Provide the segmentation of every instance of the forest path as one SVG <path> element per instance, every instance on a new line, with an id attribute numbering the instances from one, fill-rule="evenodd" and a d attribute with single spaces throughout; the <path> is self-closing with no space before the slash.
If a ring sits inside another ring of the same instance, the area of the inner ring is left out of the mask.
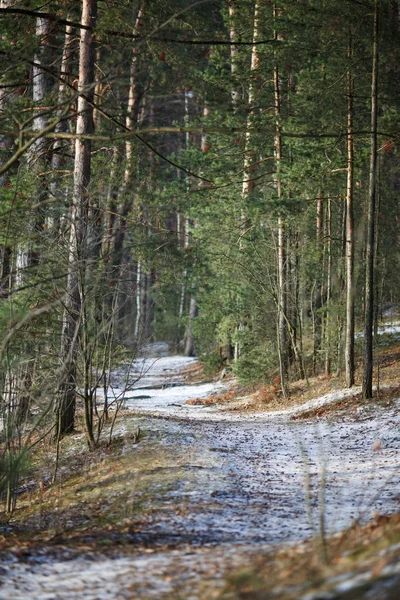
<path id="1" fill-rule="evenodd" d="M 127 395 L 127 405 L 139 410 L 134 419 L 148 434 L 139 445 L 153 445 L 157 435 L 156 451 L 171 457 L 168 466 L 160 468 L 160 480 L 165 482 L 164 489 L 155 488 L 153 500 L 157 506 L 138 535 L 138 554 L 110 558 L 87 556 L 65 560 L 37 557 L 25 562 L 2 563 L 0 598 L 13 600 L 28 598 L 39 600 L 63 599 L 107 600 L 113 598 L 160 598 L 189 599 L 214 597 L 220 587 L 223 573 L 248 564 L 264 549 L 273 544 L 298 540 L 319 531 L 320 508 L 324 511 L 326 531 L 333 531 L 348 527 L 358 516 L 368 520 L 374 511 L 388 513 L 398 509 L 400 452 L 399 401 L 392 404 L 391 408 L 369 410 L 365 408 L 331 422 L 327 420 L 291 420 L 299 408 L 271 413 L 239 413 L 216 407 L 190 406 L 185 404 L 187 398 L 207 395 L 221 384 L 181 385 L 180 372 L 190 359 L 164 356 L 158 359 L 147 358 L 134 366 L 134 370 L 142 370 L 142 377 Z M 349 393 L 342 390 L 315 400 L 306 406 L 333 401 Z M 374 452 L 373 445 L 381 439 L 381 449 Z M 118 426 L 122 433 L 129 424 L 128 420 Z M 309 488 L 309 500 L 305 500 L 305 481 Z M 124 373 L 115 373 L 116 386 Z"/>

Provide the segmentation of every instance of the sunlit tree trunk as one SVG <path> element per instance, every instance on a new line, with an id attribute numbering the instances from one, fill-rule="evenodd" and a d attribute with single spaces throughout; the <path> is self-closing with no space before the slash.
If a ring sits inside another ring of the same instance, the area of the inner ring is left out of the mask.
<path id="1" fill-rule="evenodd" d="M 376 221 L 375 219 L 375 236 L 374 259 L 374 273 L 375 277 L 374 292 L 374 303 L 373 312 L 374 316 L 373 321 L 373 334 L 374 336 L 378 335 L 379 315 L 381 307 L 380 304 L 380 290 L 382 286 L 384 278 L 381 272 L 378 280 L 379 249 L 380 243 L 379 226 L 382 198 L 380 187 L 380 177 L 379 173 L 380 169 L 380 161 L 378 155 L 378 171 L 377 194 Z"/>
<path id="2" fill-rule="evenodd" d="M 184 352 L 186 356 L 195 356 L 195 351 L 194 334 L 193 329 L 194 321 L 198 314 L 198 307 L 196 299 L 193 295 L 190 298 L 189 306 L 188 321 L 187 328 L 185 334 L 185 345 Z M 203 133 L 201 137 L 201 150 L 205 153 L 208 144 L 207 135 Z M 203 116 L 206 120 L 210 113 L 209 107 L 205 104 L 203 108 Z"/>
<path id="3" fill-rule="evenodd" d="M 377 127 L 378 105 L 378 44 L 379 22 L 379 0 L 374 0 L 374 7 L 373 59 L 372 70 L 371 99 L 371 148 L 369 178 L 368 211 L 367 237 L 366 244 L 366 268 L 365 291 L 365 315 L 364 338 L 364 369 L 362 390 L 364 399 L 372 399 L 373 360 L 373 326 L 374 282 L 374 248 L 375 226 L 376 183 L 377 161 Z"/>
<path id="4" fill-rule="evenodd" d="M 113 225 L 110 245 L 111 249 L 111 278 L 119 282 L 118 285 L 119 293 L 117 307 L 117 319 L 119 323 L 119 332 L 126 335 L 124 318 L 129 310 L 131 303 L 136 304 L 134 296 L 131 300 L 132 292 L 132 286 L 128 289 L 126 284 L 122 280 L 131 278 L 125 276 L 132 263 L 131 251 L 128 247 L 126 217 L 134 205 L 134 201 L 137 196 L 137 189 L 132 189 L 134 176 L 134 142 L 128 138 L 125 143 L 125 167 L 122 184 L 116 193 L 119 197 L 116 217 L 110 217 Z M 133 44 L 129 75 L 129 86 L 127 110 L 125 118 L 125 126 L 127 130 L 135 129 L 139 122 L 143 120 L 145 113 L 145 104 L 143 104 L 141 112 L 139 115 L 139 106 L 143 91 L 139 81 L 139 65 L 140 53 L 137 45 Z M 144 18 L 144 10 L 142 5 L 135 14 L 133 33 L 137 34 Z M 141 273 L 141 267 L 138 263 L 135 276 Z M 110 197 L 112 204 L 111 209 L 117 202 L 116 198 Z M 140 280 L 136 285 L 136 295 L 140 290 Z M 133 323 L 131 330 L 135 336 L 136 323 Z M 129 262 L 129 267 L 121 265 Z M 138 317 L 136 313 L 136 322 Z"/>
<path id="5" fill-rule="evenodd" d="M 180 214 L 180 227 L 181 231 L 183 248 L 187 250 L 189 248 L 190 240 L 190 220 L 188 214 L 184 215 Z M 186 282 L 188 274 L 187 269 L 184 269 L 182 279 L 179 308 L 179 319 L 182 319 L 184 312 L 186 296 Z M 186 89 L 184 92 L 184 120 L 185 126 L 188 126 L 190 122 L 189 99 L 189 93 Z M 190 146 L 190 136 L 189 132 L 186 132 L 185 137 L 185 149 L 188 150 Z"/>
<path id="6" fill-rule="evenodd" d="M 39 17 L 36 20 L 36 35 L 38 46 L 34 58 L 34 64 L 32 68 L 32 96 L 35 117 L 32 124 L 33 131 L 40 132 L 48 125 L 49 120 L 47 111 L 43 110 L 44 101 L 51 87 L 51 80 L 45 69 L 50 67 L 51 57 L 51 22 L 47 19 Z M 25 278 L 24 272 L 27 268 L 31 267 L 39 262 L 38 238 L 43 231 L 42 227 L 44 218 L 44 202 L 47 196 L 46 188 L 41 180 L 35 191 L 35 207 L 32 217 L 29 221 L 29 238 L 28 242 L 20 245 L 17 250 L 16 261 L 16 284 L 21 286 Z M 39 137 L 28 150 L 26 157 L 27 165 L 32 173 L 38 174 L 47 162 L 48 158 L 48 143 L 44 137 Z"/>
<path id="7" fill-rule="evenodd" d="M 326 293 L 326 306 L 327 308 L 325 326 L 325 374 L 330 376 L 331 370 L 331 308 L 332 286 L 332 223 L 331 200 L 329 196 L 327 202 L 326 227 L 326 232 L 327 240 L 326 244 L 327 260 L 327 270 Z"/>
<path id="8" fill-rule="evenodd" d="M 324 203 L 322 190 L 320 190 L 317 200 L 316 231 L 316 249 L 317 257 L 315 286 L 312 303 L 313 333 L 313 371 L 316 375 L 317 366 L 321 350 L 322 332 L 322 323 L 321 310 L 323 303 L 322 275 L 323 271 L 323 240 L 324 214 Z"/>
<path id="9" fill-rule="evenodd" d="M 278 309 L 278 323 L 277 327 L 278 345 L 281 385 L 283 395 L 286 396 L 286 387 L 288 376 L 288 364 L 289 360 L 288 345 L 287 295 L 286 244 L 286 227 L 281 208 L 281 213 L 278 218 L 278 291 L 277 295 Z M 282 144 L 280 118 L 281 106 L 279 75 L 279 67 L 276 62 L 273 73 L 274 88 L 275 124 L 276 129 L 275 138 L 275 152 L 276 170 L 275 181 L 277 193 L 278 204 L 281 205 L 283 194 L 281 176 Z M 278 14 L 278 10 L 275 4 L 273 8 L 275 21 Z M 278 35 L 276 31 L 274 33 L 274 39 L 278 39 Z"/>
<path id="10" fill-rule="evenodd" d="M 36 205 L 28 222 L 29 234 L 28 241 L 19 245 L 16 258 L 16 284 L 21 285 L 26 282 L 32 267 L 39 264 L 40 256 L 39 242 L 42 236 L 48 195 L 47 185 L 40 178 L 41 171 L 46 171 L 49 167 L 49 143 L 44 137 L 39 137 L 29 149 L 26 156 L 26 161 L 30 172 L 36 176 L 35 192 L 32 199 L 34 204 Z M 39 17 L 36 20 L 36 36 L 38 45 L 35 55 L 32 70 L 32 98 L 34 105 L 34 116 L 32 127 L 33 131 L 40 132 L 48 125 L 49 119 L 44 108 L 45 100 L 51 88 L 52 82 L 46 71 L 50 66 L 52 59 L 52 33 L 51 22 L 47 19 Z M 30 340 L 26 343 L 24 361 L 15 374 L 15 391 L 17 399 L 17 404 L 15 414 L 15 421 L 19 426 L 24 422 L 29 412 L 29 406 L 31 402 L 31 392 L 34 381 L 35 351 L 34 345 Z"/>
<path id="11" fill-rule="evenodd" d="M 69 244 L 68 277 L 65 300 L 61 344 L 61 355 L 62 381 L 57 411 L 57 429 L 59 435 L 73 431 L 74 426 L 78 347 L 80 340 L 80 333 L 86 264 L 87 226 L 89 199 L 89 189 L 91 169 L 91 140 L 77 138 L 75 145 L 74 178 Z M 79 95 L 76 134 L 81 135 L 93 133 L 93 112 L 94 70 L 94 30 L 97 13 L 97 0 L 83 0 L 82 8 L 81 23 L 90 29 L 80 29 L 79 79 L 78 88 Z"/>
<path id="12" fill-rule="evenodd" d="M 52 149 L 51 168 L 52 171 L 49 189 L 50 199 L 51 203 L 56 205 L 56 211 L 59 205 L 58 200 L 63 201 L 66 194 L 66 189 L 63 190 L 62 179 L 59 172 L 65 161 L 63 154 L 67 142 L 60 140 L 56 140 L 53 145 Z M 59 116 L 65 108 L 63 105 L 67 99 L 68 88 L 67 81 L 72 61 L 74 50 L 74 41 L 73 28 L 67 24 L 65 34 L 63 52 L 61 61 L 60 72 L 60 79 L 58 91 Z M 56 212 L 50 207 L 48 219 L 48 226 L 57 230 L 59 223 L 59 218 Z M 66 119 L 59 122 L 56 126 L 55 131 L 60 132 L 68 131 L 68 122 Z"/>
<path id="13" fill-rule="evenodd" d="M 238 49 L 234 42 L 236 42 L 237 38 L 235 22 L 235 7 L 233 2 L 230 2 L 228 7 L 229 13 L 229 25 L 230 41 L 233 43 L 230 47 L 230 60 L 231 74 L 233 79 L 235 78 L 237 71 L 237 59 Z M 233 109 L 236 111 L 238 107 L 239 95 L 239 90 L 234 86 L 231 92 L 232 102 Z"/>
<path id="14" fill-rule="evenodd" d="M 251 54 L 250 73 L 250 82 L 248 92 L 248 114 L 247 119 L 244 149 L 243 178 L 241 197 L 239 240 L 239 249 L 243 251 L 244 243 L 244 238 L 249 224 L 247 219 L 246 208 L 246 204 L 254 185 L 252 178 L 252 167 L 254 160 L 254 153 L 251 146 L 252 137 L 249 129 L 255 116 L 255 109 L 254 105 L 255 101 L 256 85 L 255 79 L 259 66 L 259 56 L 258 47 L 256 43 L 259 37 L 260 17 L 260 0 L 256 0 L 254 10 L 252 50 Z M 241 351 L 240 342 L 236 340 L 234 354 L 235 362 L 239 358 Z M 239 332 L 243 330 L 244 326 L 242 319 L 238 327 Z"/>
<path id="15" fill-rule="evenodd" d="M 251 132 L 249 131 L 255 114 L 255 109 L 254 105 L 255 101 L 256 87 L 255 76 L 259 68 L 259 55 L 257 43 L 259 35 L 260 19 L 260 0 L 256 0 L 254 14 L 253 37 L 253 43 L 251 56 L 250 73 L 250 82 L 248 96 L 248 103 L 249 111 L 247 119 L 247 124 L 245 138 L 245 146 L 243 172 L 242 195 L 243 204 L 242 213 L 242 220 L 245 229 L 246 216 L 245 213 L 245 203 L 253 187 L 253 183 L 251 179 L 251 166 L 254 161 L 254 154 L 251 148 Z"/>
<path id="16" fill-rule="evenodd" d="M 351 68 L 349 65 L 347 76 L 347 91 L 348 99 L 347 122 L 347 181 L 346 204 L 346 329 L 345 352 L 345 368 L 346 384 L 348 388 L 354 385 L 354 334 L 355 330 L 354 313 L 355 292 L 354 273 L 354 218 L 353 195 L 354 165 L 353 117 L 353 90 L 354 86 Z M 348 56 L 350 62 L 352 58 L 352 40 L 350 31 L 350 37 L 348 51 Z"/>

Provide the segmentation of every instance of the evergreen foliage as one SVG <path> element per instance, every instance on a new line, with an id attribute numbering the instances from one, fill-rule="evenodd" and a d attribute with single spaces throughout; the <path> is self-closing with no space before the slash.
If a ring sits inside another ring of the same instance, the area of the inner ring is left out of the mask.
<path id="1" fill-rule="evenodd" d="M 92 138 L 85 234 L 77 261 L 81 310 L 71 353 L 76 368 L 69 384 L 88 409 L 88 444 L 96 445 L 95 423 L 103 422 L 94 399 L 99 381 L 107 377 L 111 357 L 152 340 L 169 340 L 179 351 L 192 334 L 197 355 L 214 369 L 231 362 L 235 373 L 247 381 L 273 381 L 283 365 L 288 380 L 344 367 L 346 284 L 346 197 L 348 121 L 348 72 L 353 79 L 355 257 L 355 316 L 357 330 L 364 320 L 364 264 L 370 142 L 371 81 L 374 2 L 296 1 L 259 2 L 254 0 L 224 3 L 113 0 L 99 3 L 95 35 L 95 78 L 92 108 L 95 128 Z M 32 435 L 40 413 L 54 436 L 53 407 L 66 376 L 60 349 L 71 258 L 71 229 L 77 225 L 72 207 L 78 91 L 79 42 L 82 3 L 62 0 L 43 4 L 36 2 L 5 3 L 0 12 L 0 51 L 4 62 L 0 76 L 1 293 L 0 324 L 2 415 L 5 423 L 11 418 L 18 435 Z M 397 2 L 380 2 L 378 164 L 375 263 L 375 323 L 387 307 L 399 302 L 398 200 L 399 58 L 400 23 Z M 279 335 L 279 319 L 284 316 L 286 339 Z M 37 101 L 33 92 L 39 85 L 38 72 L 44 76 Z M 70 46 L 65 35 L 68 22 L 72 24 Z M 38 22 L 46 23 L 46 33 L 38 33 Z M 195 300 L 198 316 L 189 314 Z"/>

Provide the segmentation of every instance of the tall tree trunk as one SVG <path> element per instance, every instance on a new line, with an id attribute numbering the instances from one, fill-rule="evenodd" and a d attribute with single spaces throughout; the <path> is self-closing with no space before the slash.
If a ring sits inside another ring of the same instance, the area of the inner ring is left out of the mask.
<path id="1" fill-rule="evenodd" d="M 30 267 L 38 265 L 40 253 L 39 242 L 43 232 L 43 227 L 46 201 L 48 192 L 45 185 L 38 179 L 40 171 L 49 167 L 48 142 L 44 137 L 39 137 L 27 153 L 27 165 L 29 169 L 36 177 L 38 182 L 35 186 L 34 200 L 37 207 L 33 209 L 32 217 L 29 221 L 29 234 L 28 243 L 19 245 L 16 260 L 17 266 L 16 281 L 20 286 L 26 279 L 25 268 L 27 273 L 32 273 Z M 52 82 L 46 71 L 52 60 L 51 37 L 51 22 L 47 19 L 39 17 L 36 20 L 36 36 L 38 43 L 32 71 L 32 98 L 34 105 L 34 117 L 31 129 L 37 132 L 42 131 L 48 124 L 48 117 L 43 109 L 44 102 L 50 90 Z M 15 374 L 17 405 L 15 416 L 16 425 L 21 425 L 25 420 L 28 414 L 31 401 L 31 392 L 34 381 L 35 350 L 32 342 L 28 341 L 24 349 L 24 361 Z"/>
<path id="2" fill-rule="evenodd" d="M 327 235 L 327 271 L 326 294 L 326 306 L 327 308 L 325 326 L 325 375 L 331 375 L 331 308 L 332 286 L 332 221 L 331 198 L 328 196 L 326 220 L 327 229 L 326 227 Z"/>
<path id="3" fill-rule="evenodd" d="M 277 295 L 278 309 L 278 317 L 277 332 L 280 373 L 282 393 L 286 397 L 286 387 L 288 376 L 288 362 L 289 358 L 288 347 L 287 295 L 286 244 L 286 230 L 285 221 L 280 207 L 281 213 L 278 218 L 278 291 Z M 283 198 L 281 175 L 280 175 L 282 156 L 282 144 L 280 118 L 281 108 L 279 77 L 279 67 L 277 62 L 274 67 L 274 95 L 275 117 L 275 151 L 276 173 L 275 179 L 278 201 L 279 206 Z M 275 3 L 273 9 L 275 22 L 278 14 L 278 10 Z M 274 30 L 274 39 L 278 39 L 278 34 Z"/>
<path id="4" fill-rule="evenodd" d="M 32 127 L 34 131 L 41 131 L 48 125 L 48 116 L 41 105 L 50 87 L 50 80 L 45 68 L 49 68 L 50 58 L 50 39 L 51 23 L 49 19 L 38 17 L 36 21 L 36 36 L 39 42 L 39 46 L 35 54 L 34 63 L 32 70 L 32 97 L 36 110 L 36 114 Z M 37 161 L 43 154 L 45 150 L 45 142 L 44 138 L 39 138 L 30 148 L 28 154 L 28 161 L 33 163 Z"/>
<path id="5" fill-rule="evenodd" d="M 253 183 L 251 180 L 251 167 L 254 160 L 254 154 L 251 148 L 251 132 L 247 130 L 251 127 L 255 112 L 254 105 L 255 101 L 256 81 L 255 83 L 256 74 L 259 68 L 259 56 L 258 47 L 256 43 L 258 41 L 260 22 L 260 0 L 256 0 L 254 12 L 253 41 L 251 58 L 250 73 L 251 78 L 249 87 L 248 98 L 248 105 L 249 111 L 247 119 L 247 124 L 245 138 L 245 146 L 243 172 L 242 195 L 243 204 L 242 215 L 243 228 L 246 229 L 245 224 L 246 224 L 245 203 L 253 187 Z"/>
<path id="6" fill-rule="evenodd" d="M 197 316 L 198 312 L 198 308 L 197 306 L 196 299 L 192 296 L 190 300 L 187 331 L 186 332 L 186 336 L 185 351 L 184 349 L 185 356 L 195 356 L 195 350 L 193 332 L 193 324 L 194 320 Z"/>
<path id="7" fill-rule="evenodd" d="M 363 384 L 362 389 L 364 398 L 368 399 L 372 398 L 373 361 L 373 319 L 374 289 L 374 253 L 375 219 L 376 178 L 377 164 L 377 126 L 378 104 L 378 45 L 379 23 L 379 0 L 375 0 L 374 5 L 373 61 L 372 68 L 371 101 L 371 148 L 369 182 L 368 207 L 368 216 L 366 250 L 365 307 L 364 346 L 364 365 Z"/>
<path id="8" fill-rule="evenodd" d="M 198 307 L 196 299 L 193 295 L 190 298 L 189 307 L 188 322 L 185 334 L 185 347 L 184 352 L 186 356 L 195 356 L 195 348 L 193 327 L 194 321 L 198 314 Z M 207 135 L 203 133 L 201 137 L 201 149 L 204 153 L 206 151 L 207 143 Z M 206 120 L 210 113 L 208 105 L 205 102 L 203 109 L 203 116 Z"/>
<path id="9" fill-rule="evenodd" d="M 64 107 L 60 106 L 66 101 L 68 88 L 67 83 L 67 74 L 70 70 L 74 48 L 73 44 L 75 39 L 72 26 L 67 24 L 65 34 L 63 52 L 61 61 L 60 70 L 61 77 L 58 90 L 58 104 L 60 105 L 59 114 L 61 116 Z M 61 180 L 59 176 L 59 171 L 64 163 L 63 152 L 66 142 L 61 140 L 56 140 L 53 145 L 52 149 L 51 166 L 52 174 L 49 189 L 51 199 L 53 202 L 58 200 L 61 195 L 60 200 L 63 200 L 63 192 L 60 193 L 60 187 L 62 190 Z M 57 201 L 56 203 L 56 210 L 53 214 L 49 213 L 48 224 L 50 228 L 58 229 L 59 221 L 57 214 Z M 55 132 L 64 132 L 68 131 L 68 120 L 62 120 L 56 125 Z"/>
<path id="10" fill-rule="evenodd" d="M 130 68 L 130 79 L 128 103 L 125 125 L 128 130 L 134 129 L 137 125 L 138 120 L 139 102 L 141 91 L 138 80 L 139 55 L 139 49 L 137 44 L 133 44 L 132 56 Z M 133 156 L 133 144 L 131 140 L 127 138 L 125 145 L 126 166 L 124 176 L 124 183 L 127 187 L 132 176 Z M 138 32 L 144 17 L 143 7 L 140 7 L 135 21 L 134 32 Z"/>
<path id="11" fill-rule="evenodd" d="M 375 226 L 375 236 L 374 259 L 374 274 L 375 278 L 374 293 L 374 303 L 373 312 L 374 316 L 373 323 L 373 332 L 374 336 L 378 335 L 379 315 L 381 307 L 380 304 L 380 291 L 382 288 L 383 273 L 379 273 L 379 278 L 378 275 L 379 251 L 379 221 L 381 209 L 382 196 L 380 188 L 380 167 L 381 163 L 379 155 L 378 157 L 378 172 L 377 195 L 377 204 Z"/>
<path id="12" fill-rule="evenodd" d="M 127 268 L 122 266 L 122 262 L 131 263 L 130 249 L 125 248 L 127 234 L 126 217 L 133 206 L 137 191 L 130 190 L 133 178 L 133 153 L 134 145 L 131 139 L 127 139 L 125 143 L 125 166 L 123 183 L 119 192 L 120 197 L 118 209 L 118 215 L 114 220 L 112 247 L 112 278 L 119 282 L 119 294 L 117 306 L 117 317 L 120 333 L 125 334 L 124 318 L 133 293 L 132 289 L 126 289 L 126 284 L 122 283 L 122 278 L 131 279 L 122 275 L 127 273 Z M 140 52 L 137 43 L 133 45 L 129 76 L 129 88 L 127 110 L 125 120 L 126 129 L 131 130 L 136 128 L 139 121 L 143 121 L 145 114 L 145 105 L 142 106 L 141 114 L 139 116 L 139 105 L 143 90 L 138 80 L 138 76 Z M 143 6 L 138 8 L 137 14 L 135 15 L 133 33 L 137 34 L 144 16 Z M 139 262 L 136 268 L 136 275 L 142 271 Z M 135 335 L 136 323 L 129 333 Z M 136 285 L 136 294 L 140 289 L 140 280 Z M 125 253 L 127 260 L 123 260 Z"/>
<path id="13" fill-rule="evenodd" d="M 354 87 L 353 78 L 350 64 L 347 74 L 347 91 L 348 99 L 347 122 L 347 181 L 346 204 L 346 329 L 345 352 L 345 374 L 347 387 L 352 387 L 354 384 L 354 334 L 355 330 L 354 313 L 355 292 L 354 273 L 354 218 L 353 195 L 354 167 L 353 113 L 353 99 Z M 350 30 L 349 38 L 348 57 L 350 63 L 352 59 L 352 34 Z"/>
<path id="14" fill-rule="evenodd" d="M 228 7 L 229 11 L 229 20 L 230 40 L 232 43 L 230 47 L 230 59 L 231 75 L 234 80 L 237 70 L 237 59 L 238 49 L 234 42 L 237 42 L 237 37 L 235 23 L 235 7 L 233 3 L 234 2 L 230 2 Z M 235 85 L 234 86 L 231 92 L 233 110 L 236 111 L 238 107 L 239 96 L 239 92 Z"/>
<path id="15" fill-rule="evenodd" d="M 259 56 L 258 47 L 256 43 L 258 41 L 260 22 L 260 10 L 261 0 L 255 0 L 252 48 L 251 58 L 250 71 L 251 78 L 249 86 L 248 97 L 248 112 L 246 128 L 244 154 L 243 177 L 241 200 L 240 228 L 239 237 L 239 249 L 242 250 L 244 245 L 244 237 L 248 227 L 248 223 L 246 211 L 246 204 L 250 194 L 254 186 L 252 179 L 252 165 L 254 161 L 254 153 L 251 146 L 251 132 L 249 131 L 255 114 L 255 107 L 254 109 L 256 84 L 255 80 L 257 72 L 259 68 Z M 240 357 L 241 350 L 239 341 L 236 341 L 234 353 L 235 361 Z M 242 331 L 244 327 L 243 321 L 241 320 L 238 327 L 238 331 Z"/>
<path id="16" fill-rule="evenodd" d="M 51 22 L 47 19 L 39 17 L 36 20 L 36 35 L 38 42 L 38 47 L 35 53 L 34 64 L 32 71 L 32 98 L 34 105 L 34 117 L 32 127 L 33 131 L 40 132 L 48 125 L 48 114 L 43 108 L 44 100 L 50 89 L 51 81 L 46 71 L 51 62 L 51 42 L 50 38 L 51 28 Z M 25 279 L 24 270 L 39 263 L 38 238 L 42 232 L 44 210 L 43 203 L 47 197 L 47 192 L 41 181 L 35 192 L 35 209 L 29 223 L 29 242 L 19 246 L 17 250 L 16 263 L 16 284 L 21 286 Z M 28 150 L 26 157 L 29 170 L 37 175 L 47 162 L 48 143 L 44 137 L 39 137 Z"/>
<path id="17" fill-rule="evenodd" d="M 138 341 L 140 334 L 140 326 L 143 318 L 142 315 L 142 289 L 141 289 L 143 277 L 142 276 L 142 266 L 141 261 L 137 261 L 136 278 L 136 313 L 134 334 L 134 338 Z"/>
<path id="18" fill-rule="evenodd" d="M 181 215 L 180 217 L 182 233 L 183 239 L 183 248 L 188 250 L 190 239 L 190 220 L 188 215 Z M 183 273 L 179 307 L 179 319 L 182 319 L 184 312 L 186 293 L 186 289 L 187 269 L 184 269 Z M 186 128 L 190 122 L 189 99 L 188 91 L 184 90 L 184 121 Z M 186 132 L 185 137 L 185 149 L 189 151 L 190 140 L 190 136 L 189 132 Z M 187 188 L 187 193 L 189 190 L 190 182 Z"/>
<path id="19" fill-rule="evenodd" d="M 323 288 L 322 284 L 323 262 L 323 251 L 324 247 L 323 243 L 324 211 L 324 203 L 322 190 L 320 190 L 317 200 L 316 231 L 317 273 L 316 271 L 315 290 L 313 296 L 312 308 L 313 314 L 313 371 L 315 376 L 317 369 L 317 365 L 321 351 L 322 331 L 322 324 L 321 309 L 323 305 Z"/>
<path id="20" fill-rule="evenodd" d="M 61 349 L 62 381 L 57 409 L 57 435 L 72 432 L 74 425 L 78 345 L 80 340 L 79 332 L 81 324 L 86 264 L 87 227 L 91 165 L 91 140 L 77 138 L 75 144 L 74 178 L 69 245 L 68 276 L 61 341 Z M 82 135 L 93 133 L 93 115 L 94 65 L 95 54 L 94 47 L 94 30 L 97 13 L 97 0 L 83 0 L 82 8 L 81 23 L 90 29 L 80 29 L 79 81 L 78 88 L 79 94 L 76 133 Z"/>

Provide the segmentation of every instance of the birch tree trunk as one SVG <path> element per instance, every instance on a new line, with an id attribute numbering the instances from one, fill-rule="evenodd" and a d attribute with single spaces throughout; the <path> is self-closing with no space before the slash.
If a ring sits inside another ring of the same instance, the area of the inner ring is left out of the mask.
<path id="1" fill-rule="evenodd" d="M 34 63 L 32 70 L 32 97 L 36 110 L 36 115 L 34 120 L 32 130 L 37 131 L 44 130 L 48 123 L 48 116 L 42 112 L 41 104 L 49 90 L 49 77 L 44 68 L 49 66 L 50 28 L 50 21 L 45 18 L 38 17 L 36 21 L 36 36 L 39 42 L 39 46 L 35 54 Z M 44 138 L 39 138 L 30 148 L 28 154 L 28 161 L 32 163 L 40 158 L 44 151 L 44 146 L 45 142 Z"/>
<path id="2" fill-rule="evenodd" d="M 87 227 L 91 165 L 91 140 L 77 138 L 75 145 L 74 178 L 69 245 L 68 278 L 65 299 L 60 355 L 62 371 L 62 382 L 60 386 L 60 394 L 57 410 L 57 434 L 61 435 L 73 431 L 74 425 L 78 345 L 79 347 L 86 264 Z M 82 7 L 81 23 L 89 29 L 80 29 L 79 79 L 78 88 L 79 93 L 76 131 L 77 135 L 93 133 L 93 108 L 94 74 L 94 30 L 97 13 L 97 0 L 83 0 Z"/>
<path id="3" fill-rule="evenodd" d="M 235 8 L 233 2 L 231 2 L 228 7 L 229 13 L 229 18 L 230 40 L 232 43 L 230 47 L 230 57 L 231 75 L 234 80 L 237 70 L 237 56 L 238 50 L 235 44 L 237 37 L 235 23 Z M 234 85 L 231 93 L 233 110 L 236 111 L 238 107 L 239 96 L 239 92 Z"/>
<path id="4" fill-rule="evenodd" d="M 40 132 L 48 125 L 48 116 L 47 111 L 43 111 L 43 102 L 50 89 L 51 82 L 45 69 L 49 67 L 51 60 L 51 51 L 50 38 L 51 24 L 48 19 L 37 17 L 36 22 L 36 35 L 38 42 L 38 47 L 35 53 L 32 71 L 32 98 L 34 105 L 34 117 L 32 127 L 33 131 Z M 29 224 L 29 242 L 19 245 L 16 256 L 16 284 L 21 286 L 25 278 L 24 271 L 39 262 L 39 255 L 37 245 L 37 237 L 43 231 L 42 226 L 44 218 L 44 209 L 42 203 L 46 200 L 47 192 L 43 185 L 39 184 L 35 190 L 37 209 L 36 207 Z M 46 153 L 48 149 L 48 144 L 44 137 L 39 137 L 32 145 L 27 152 L 26 159 L 29 170 L 37 175 L 47 160 Z"/>
<path id="5" fill-rule="evenodd" d="M 377 127 L 378 105 L 378 59 L 379 9 L 380 5 L 379 0 L 374 0 L 374 7 L 373 59 L 372 68 L 371 99 L 371 147 L 369 181 L 368 208 L 368 216 L 366 250 L 365 307 L 364 346 L 364 369 L 362 390 L 364 399 L 368 399 L 372 398 L 373 361 L 373 318 L 374 312 L 373 308 L 374 300 L 374 248 L 375 226 L 376 183 L 377 161 Z"/>

